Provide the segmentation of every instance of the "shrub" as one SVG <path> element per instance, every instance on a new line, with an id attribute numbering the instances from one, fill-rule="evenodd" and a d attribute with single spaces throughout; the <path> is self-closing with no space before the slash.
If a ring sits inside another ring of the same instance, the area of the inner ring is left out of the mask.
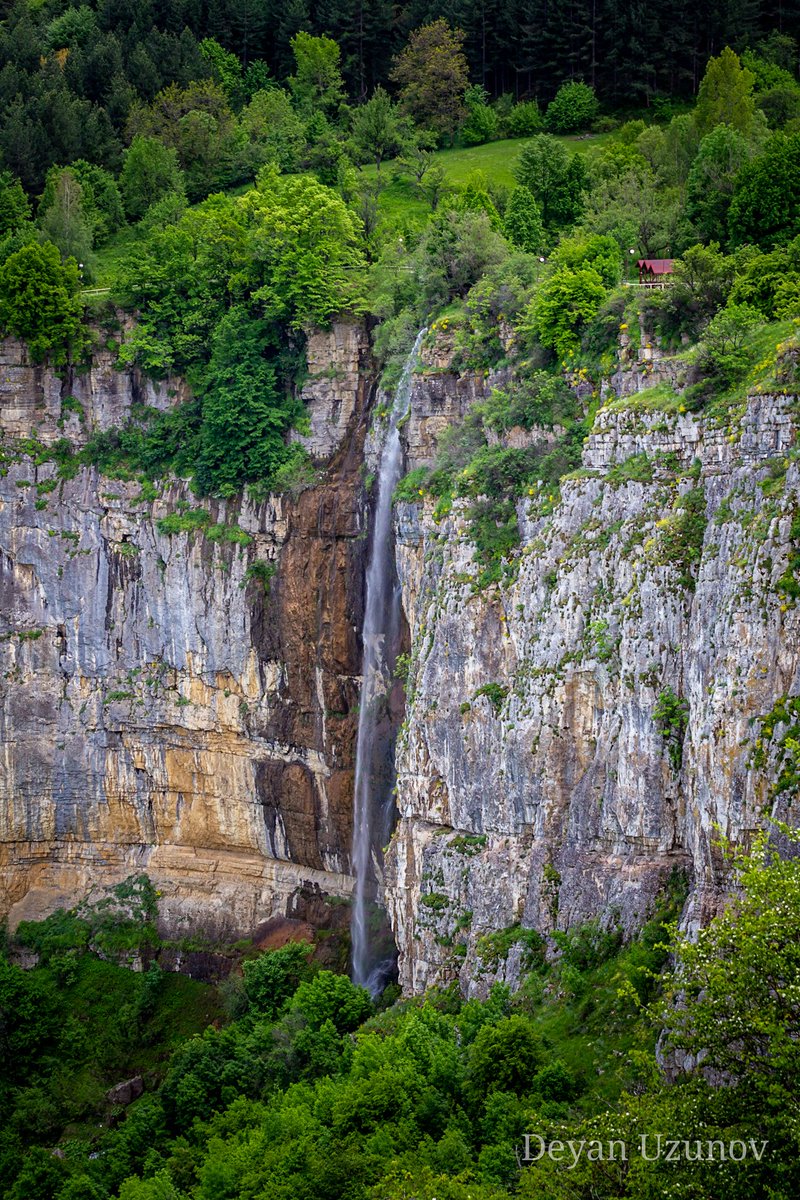
<path id="1" fill-rule="evenodd" d="M 689 715 L 689 705 L 685 700 L 679 699 L 671 686 L 668 686 L 659 693 L 653 713 L 654 720 L 666 746 L 670 762 L 674 771 L 678 773 L 682 766 L 683 743 Z"/>
<path id="2" fill-rule="evenodd" d="M 505 432 L 515 426 L 531 429 L 537 426 L 551 427 L 555 425 L 564 425 L 581 416 L 581 409 L 574 392 L 569 388 L 562 376 L 541 370 L 528 372 L 510 384 L 508 393 L 495 388 L 488 400 L 483 403 L 481 414 L 486 427 L 499 433 Z"/>
<path id="3" fill-rule="evenodd" d="M 657 561 L 677 566 L 679 585 L 693 591 L 695 586 L 695 571 L 701 557 L 707 520 L 705 494 L 702 488 L 693 488 L 678 498 L 671 514 L 657 523 L 660 536 L 657 551 Z"/>
<path id="4" fill-rule="evenodd" d="M 245 992 L 251 1011 L 269 1019 L 275 1019 L 296 992 L 302 982 L 310 977 L 314 969 L 308 961 L 312 948 L 308 942 L 291 942 L 280 949 L 269 951 L 255 959 L 243 962 Z"/>
<path id="5" fill-rule="evenodd" d="M 516 104 L 511 110 L 506 121 L 507 134 L 512 137 L 527 137 L 539 132 L 543 129 L 544 124 L 537 101 L 533 100 Z"/>
<path id="6" fill-rule="evenodd" d="M 394 494 L 394 502 L 400 502 L 413 503 L 418 501 L 431 472 L 425 467 L 419 467 L 410 472 L 398 482 Z"/>
<path id="7" fill-rule="evenodd" d="M 509 1092 L 521 1095 L 530 1091 L 531 1083 L 537 1072 L 544 1064 L 545 1052 L 542 1040 L 529 1018 L 519 1015 L 513 1015 L 493 1025 L 485 1025 L 479 1030 L 471 1050 L 469 1065 L 469 1080 L 470 1090 L 482 1096 L 497 1091 Z"/>
<path id="8" fill-rule="evenodd" d="M 593 88 L 584 83 L 575 81 L 563 84 L 548 107 L 546 114 L 546 124 L 548 129 L 557 133 L 570 133 L 589 129 L 599 112 L 599 103 Z"/>
<path id="9" fill-rule="evenodd" d="M 158 532 L 164 535 L 169 536 L 208 528 L 211 523 L 211 515 L 208 509 L 202 508 L 195 508 L 171 513 L 155 522 Z"/>
<path id="10" fill-rule="evenodd" d="M 616 487 L 630 481 L 648 484 L 652 482 L 654 469 L 652 460 L 648 456 L 646 452 L 641 452 L 633 455 L 620 463 L 614 464 L 609 471 L 607 477 L 609 483 Z"/>
<path id="11" fill-rule="evenodd" d="M 572 927 L 566 931 L 553 931 L 553 939 L 560 951 L 560 961 L 576 971 L 583 973 L 592 971 L 615 955 L 621 946 L 622 936 L 617 927 L 602 927 L 597 918 Z"/>
<path id="12" fill-rule="evenodd" d="M 542 286 L 527 315 L 525 324 L 534 331 L 543 345 L 553 349 L 562 360 L 578 351 L 580 343 L 580 331 L 598 312 L 605 297 L 602 278 L 594 268 L 582 268 L 576 271 L 561 267 Z"/>
<path id="13" fill-rule="evenodd" d="M 483 88 L 474 86 L 467 89 L 465 96 L 465 101 L 468 113 L 467 119 L 461 131 L 463 138 L 467 145 L 478 145 L 491 140 L 497 136 L 498 128 L 498 117 L 496 111 L 488 105 L 486 92 Z"/>
<path id="14" fill-rule="evenodd" d="M 732 304 L 721 310 L 711 321 L 706 329 L 699 357 L 699 366 L 720 387 L 729 387 L 743 377 L 754 356 L 748 342 L 749 334 L 762 323 L 761 312 L 747 304 Z"/>
<path id="15" fill-rule="evenodd" d="M 494 711 L 495 716 L 499 716 L 502 707 L 509 690 L 508 687 L 495 683 L 489 683 L 478 688 L 473 695 L 473 701 L 484 695 L 489 701 Z"/>
<path id="16" fill-rule="evenodd" d="M 248 580 L 257 580 L 261 585 L 265 594 L 269 594 L 271 581 L 276 572 L 277 568 L 276 563 L 257 559 L 248 566 L 245 577 Z"/>

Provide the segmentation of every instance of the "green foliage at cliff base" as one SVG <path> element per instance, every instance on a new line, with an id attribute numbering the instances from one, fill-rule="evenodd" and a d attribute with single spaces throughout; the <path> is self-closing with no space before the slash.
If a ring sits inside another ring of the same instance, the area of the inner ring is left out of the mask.
<path id="1" fill-rule="evenodd" d="M 154 968 L 140 975 L 100 960 L 86 949 L 89 918 L 63 913 L 23 930 L 24 942 L 42 955 L 42 964 L 31 972 L 0 963 L 0 1009 L 5 1013 L 4 1036 L 16 1053 L 0 1077 L 0 1104 L 7 1132 L 0 1140 L 0 1176 L 13 1200 L 74 1200 L 74 1195 L 136 1197 L 186 1197 L 239 1196 L 243 1185 L 241 1170 L 259 1175 L 262 1195 L 307 1195 L 324 1200 L 389 1194 L 406 1170 L 418 1180 L 435 1179 L 442 1194 L 504 1196 L 519 1180 L 515 1149 L 532 1113 L 565 1119 L 603 1107 L 638 1076 L 628 1056 L 635 1046 L 646 1053 L 654 1038 L 630 1001 L 617 998 L 622 982 L 639 999 L 651 995 L 664 961 L 664 921 L 681 901 L 680 889 L 661 906 L 639 939 L 622 949 L 618 933 L 595 924 L 558 935 L 559 961 L 546 965 L 540 935 L 517 926 L 486 939 L 484 949 L 496 968 L 517 944 L 533 973 L 516 997 L 498 984 L 485 1002 L 461 1000 L 453 989 L 382 1009 L 345 978 L 316 968 L 304 943 L 252 959 L 223 988 L 227 1019 L 221 1022 L 220 995 L 215 990 Z M 115 1129 L 104 1127 L 106 1088 L 136 1073 L 144 1074 L 148 1090 Z M 57 1140 L 67 1156 L 42 1165 Z M 230 1179 L 230 1190 L 219 1190 L 220 1172 Z M 95 1192 L 76 1190 L 85 1175 Z M 337 1165 L 345 1152 L 347 1179 Z M 192 1038 L 212 1018 L 216 1026 Z"/>
<path id="2" fill-rule="evenodd" d="M 534 932 L 515 925 L 482 938 L 482 953 L 495 970 L 520 953 L 531 969 L 517 994 L 495 984 L 484 1001 L 464 1001 L 454 988 L 378 1007 L 346 978 L 315 967 L 307 944 L 293 944 L 250 960 L 225 989 L 226 1020 L 209 988 L 154 970 L 138 975 L 82 952 L 68 967 L 54 954 L 45 965 L 27 972 L 0 960 L 0 1007 L 5 1054 L 0 1062 L 0 1180 L 10 1200 L 235 1200 L 244 1195 L 275 1200 L 364 1200 L 451 1197 L 637 1200 L 666 1193 L 717 1200 L 749 1200 L 761 1194 L 787 1200 L 798 1190 L 795 1099 L 800 1071 L 796 1037 L 800 924 L 800 862 L 792 853 L 798 835 L 780 827 L 770 838 L 759 837 L 750 855 L 725 856 L 740 885 L 735 901 L 693 943 L 669 924 L 685 903 L 685 879 L 675 871 L 639 936 L 625 945 L 613 921 L 595 921 L 553 934 L 549 960 Z M 642 1134 L 704 1141 L 766 1140 L 768 1149 L 760 1162 L 644 1161 L 635 1152 Z M 526 1132 L 554 1141 L 624 1138 L 632 1151 L 622 1172 L 586 1155 L 574 1167 L 545 1158 L 526 1166 L 518 1155 Z M 106 1125 L 105 1087 L 137 1071 L 144 1074 L 147 1089 L 116 1124 Z M 70 932 L 62 919 L 29 929 L 27 937 L 52 953 Z M 670 1084 L 660 1076 L 653 1053 L 660 1032 L 662 1051 L 683 1053 L 684 1068 Z M 697 1066 L 699 1050 L 726 1082 L 712 1085 Z M 787 722 L 789 703 L 773 719 L 774 731 Z M 563 880 L 551 869 L 556 909 Z M 670 973 L 670 949 L 680 969 Z"/>

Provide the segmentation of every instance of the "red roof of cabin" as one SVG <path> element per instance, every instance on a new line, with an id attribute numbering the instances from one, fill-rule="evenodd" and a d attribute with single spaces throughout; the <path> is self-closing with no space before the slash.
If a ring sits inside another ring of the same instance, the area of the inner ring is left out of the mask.
<path id="1" fill-rule="evenodd" d="M 672 274 L 674 267 L 674 259 L 640 259 L 637 264 L 640 270 L 647 270 L 656 275 Z"/>

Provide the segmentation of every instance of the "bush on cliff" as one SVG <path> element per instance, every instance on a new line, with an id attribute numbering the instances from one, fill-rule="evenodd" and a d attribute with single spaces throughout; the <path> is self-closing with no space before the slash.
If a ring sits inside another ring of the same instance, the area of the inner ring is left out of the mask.
<path id="1" fill-rule="evenodd" d="M 63 262 L 56 247 L 51 243 L 40 244 L 31 242 L 10 255 L 0 267 L 0 333 L 10 334 L 25 340 L 35 361 L 49 360 L 54 366 L 62 366 L 71 358 L 79 357 L 86 345 L 85 331 L 82 323 L 82 305 L 78 294 L 80 282 L 78 263 L 71 257 Z"/>
<path id="2" fill-rule="evenodd" d="M 360 224 L 335 192 L 306 177 L 284 178 L 267 169 L 256 188 L 241 197 L 216 196 L 184 214 L 175 224 L 154 230 L 133 251 L 118 272 L 117 291 L 121 303 L 140 311 L 140 319 L 121 349 L 120 359 L 159 377 L 173 370 L 186 373 L 200 398 L 178 411 L 156 416 L 150 423 L 136 422 L 120 433 L 118 449 L 130 469 L 153 471 L 194 469 L 199 491 L 230 496 L 250 482 L 266 489 L 288 463 L 297 464 L 299 449 L 288 444 L 288 431 L 304 417 L 295 393 L 303 362 L 303 326 L 327 324 L 338 311 L 360 309 L 363 261 Z"/>

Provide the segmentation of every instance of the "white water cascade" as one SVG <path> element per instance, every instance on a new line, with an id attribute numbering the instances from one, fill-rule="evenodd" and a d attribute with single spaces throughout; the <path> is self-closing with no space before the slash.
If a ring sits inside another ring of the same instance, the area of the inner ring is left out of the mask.
<path id="1" fill-rule="evenodd" d="M 393 762 L 389 761 L 394 744 L 385 727 L 387 702 L 392 685 L 400 626 L 400 593 L 395 574 L 392 529 L 392 498 L 402 470 L 402 451 L 398 425 L 409 411 L 413 371 L 425 329 L 419 332 L 405 365 L 395 394 L 379 464 L 372 546 L 367 566 L 365 608 L 362 635 L 363 659 L 355 771 L 352 867 L 356 879 L 351 929 L 352 947 L 352 976 L 355 983 L 367 987 L 374 996 L 381 990 L 392 961 L 375 960 L 370 927 L 371 902 L 375 899 L 380 871 L 378 858 L 383 840 L 388 837 L 392 810 Z"/>

